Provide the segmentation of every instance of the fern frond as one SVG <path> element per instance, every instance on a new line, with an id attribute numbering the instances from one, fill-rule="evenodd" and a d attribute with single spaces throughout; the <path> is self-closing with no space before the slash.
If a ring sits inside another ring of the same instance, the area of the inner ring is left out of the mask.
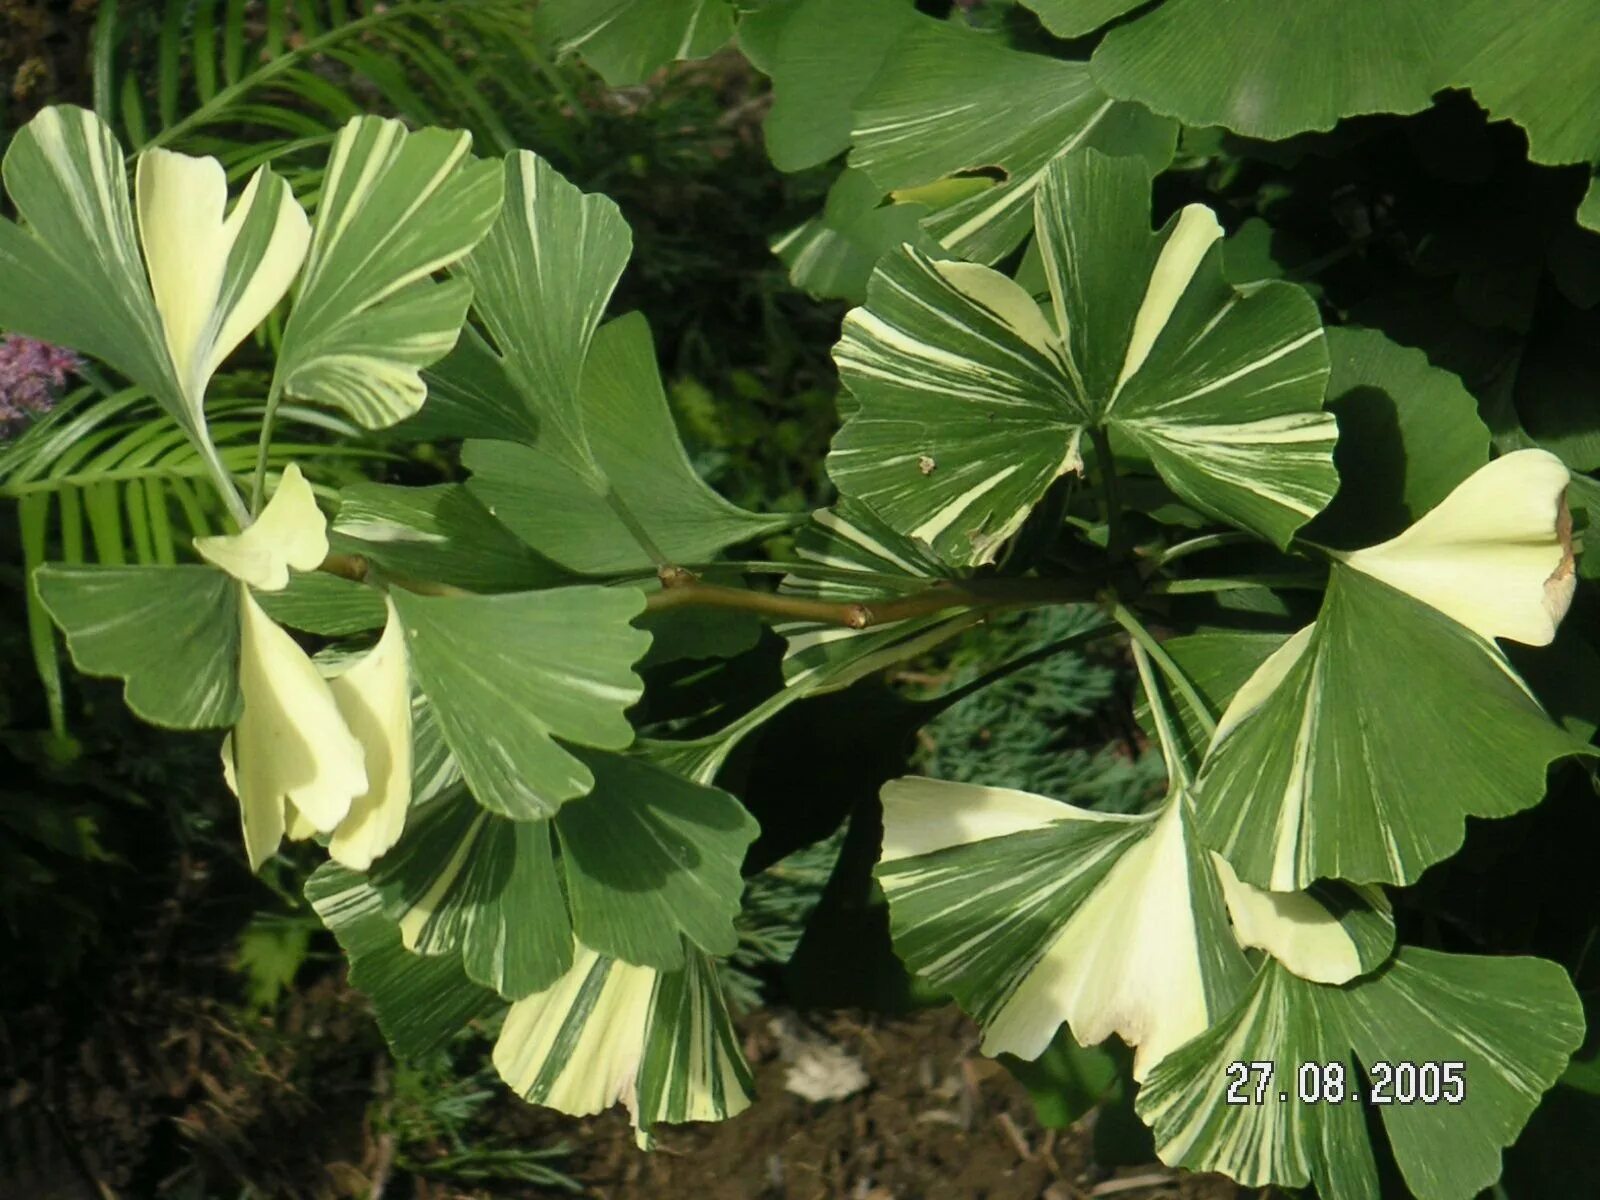
<path id="1" fill-rule="evenodd" d="M 158 146 L 217 156 L 235 179 L 265 162 L 294 157 L 323 145 L 352 115 L 379 110 L 419 123 L 471 130 L 480 152 L 499 155 L 519 141 L 507 121 L 559 125 L 558 103 L 569 93 L 535 36 L 528 0 L 356 0 L 165 0 L 157 5 L 102 0 L 97 21 L 94 58 L 96 106 L 136 150 Z"/>

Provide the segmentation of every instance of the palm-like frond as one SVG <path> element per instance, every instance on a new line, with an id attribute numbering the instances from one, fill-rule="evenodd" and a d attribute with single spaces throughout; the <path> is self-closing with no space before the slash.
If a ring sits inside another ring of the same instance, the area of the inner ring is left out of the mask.
<path id="1" fill-rule="evenodd" d="M 418 123 L 472 130 L 480 154 L 503 154 L 518 145 L 514 130 L 532 126 L 552 138 L 562 138 L 557 104 L 571 93 L 533 33 L 529 0 L 164 0 L 155 4 L 102 0 L 96 25 L 94 64 L 95 108 L 117 127 L 132 150 L 161 146 L 218 157 L 234 178 L 269 160 L 290 177 L 304 200 L 315 185 L 321 154 L 302 164 L 298 156 L 326 144 L 345 121 L 361 112 L 384 111 Z"/>
<path id="2" fill-rule="evenodd" d="M 231 529 L 226 511 L 213 492 L 203 460 L 183 431 L 145 392 L 133 388 L 107 392 L 86 388 L 75 391 L 13 443 L 0 446 L 0 499 L 16 501 L 27 579 L 28 624 L 35 662 L 48 696 L 53 726 L 64 731 L 64 711 L 58 655 L 52 625 L 32 589 L 32 570 L 44 561 L 167 564 L 186 558 L 190 538 Z M 286 404 L 278 409 L 280 435 L 269 448 L 268 468 L 276 471 L 292 459 L 333 454 L 354 457 L 375 453 L 341 443 L 359 439 L 362 432 L 338 416 Z M 211 433 L 226 469 L 246 480 L 255 466 L 263 401 L 239 396 L 208 403 Z"/>

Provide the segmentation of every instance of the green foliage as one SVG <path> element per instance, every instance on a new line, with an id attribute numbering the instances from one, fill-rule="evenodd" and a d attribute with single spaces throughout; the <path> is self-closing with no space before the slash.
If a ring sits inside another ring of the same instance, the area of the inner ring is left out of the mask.
<path id="1" fill-rule="evenodd" d="M 133 710 L 171 725 L 238 723 L 223 755 L 257 866 L 286 837 L 330 846 L 305 890 L 400 1057 L 425 1060 L 474 1022 L 499 1020 L 491 1061 L 516 1095 L 576 1114 L 627 1103 L 643 1145 L 657 1123 L 728 1118 L 749 1103 L 752 1078 L 728 1009 L 763 960 L 877 989 L 949 995 L 979 1022 L 986 1052 L 1015 1056 L 1054 1121 L 1102 1100 L 1145 1121 L 1165 1162 L 1366 1199 L 1391 1161 L 1421 1200 L 1463 1200 L 1481 1190 L 1582 1041 L 1593 899 L 1526 927 L 1438 900 L 1474 878 L 1471 816 L 1516 832 L 1592 770 L 1593 565 L 1579 558 L 1600 465 L 1586 359 L 1600 303 L 1600 250 L 1574 220 L 1585 180 L 1528 163 L 1596 161 L 1588 116 L 1555 82 L 1586 50 L 1587 0 L 1506 33 L 1487 5 L 1245 4 L 982 5 L 780 0 L 742 18 L 737 40 L 774 86 L 765 144 L 787 171 L 845 160 L 820 216 L 773 241 L 800 286 L 857 300 L 836 340 L 840 425 L 825 458 L 836 499 L 805 471 L 726 500 L 704 480 L 718 451 L 736 483 L 816 447 L 793 425 L 755 452 L 766 425 L 717 411 L 783 380 L 812 408 L 823 377 L 719 362 L 716 397 L 674 374 L 708 326 L 626 315 L 633 231 L 622 209 L 495 128 L 498 55 L 527 34 L 621 82 L 715 49 L 736 26 L 723 0 L 542 6 L 493 52 L 468 47 L 500 10 L 439 3 L 372 8 L 337 26 L 267 3 L 259 66 L 244 74 L 242 6 L 165 7 L 150 138 L 136 75 L 116 72 L 116 8 L 101 21 L 99 90 L 143 155 L 130 199 L 114 134 L 86 110 L 50 111 L 16 136 L 4 172 L 22 222 L 0 226 L 0 322 L 69 344 L 152 394 L 163 415 L 119 435 L 134 445 L 77 477 L 99 425 L 42 422 L 10 476 L 75 498 L 153 460 L 137 439 L 166 437 L 172 504 L 183 469 L 206 481 L 234 525 L 196 547 L 128 525 L 140 565 L 89 564 L 62 499 L 63 567 L 52 567 L 41 503 L 20 492 L 29 580 L 84 670 L 124 677 Z M 438 454 L 459 437 L 462 483 L 340 482 L 332 527 L 292 462 L 321 442 L 284 442 L 285 397 L 311 399 Z M 446 115 L 378 83 L 403 115 L 473 126 L 478 139 L 351 116 L 332 96 L 378 78 L 385 39 L 411 48 L 413 72 L 462 104 Z M 1385 1104 L 1381 1068 L 1404 1060 L 1467 1073 L 1466 1095 L 1419 1107 Z M 259 324 L 273 383 L 238 431 L 221 362 Z M 169 232 L 191 208 L 223 260 L 210 282 L 176 270 Z M 262 998 L 292 974 L 297 944 L 256 932 L 241 955 Z M 1457 101 L 1431 102 L 1454 84 L 1527 129 L 1528 154 Z M 1284 1097 L 1225 1098 L 1236 1061 L 1272 1067 Z M 877 678 L 907 665 L 944 671 L 945 692 L 911 700 Z M 214 168 L 162 153 L 220 128 L 241 131 Z M 281 156 L 222 224 L 223 173 Z M 1337 1101 L 1302 1097 L 1303 1062 L 1340 1069 Z M 284 85 L 292 129 L 243 101 Z M 1499 904 L 1533 912 L 1539 889 L 1505 886 Z M 1127 1067 L 1086 1049 L 1116 1036 L 1133 1051 Z"/>

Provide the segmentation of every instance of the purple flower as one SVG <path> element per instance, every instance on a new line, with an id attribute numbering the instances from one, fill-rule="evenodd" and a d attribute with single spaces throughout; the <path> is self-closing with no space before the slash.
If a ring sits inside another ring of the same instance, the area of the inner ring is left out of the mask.
<path id="1" fill-rule="evenodd" d="M 51 408 L 69 376 L 78 370 L 82 360 L 72 351 L 21 335 L 0 336 L 0 433 L 14 423 L 45 412 Z"/>

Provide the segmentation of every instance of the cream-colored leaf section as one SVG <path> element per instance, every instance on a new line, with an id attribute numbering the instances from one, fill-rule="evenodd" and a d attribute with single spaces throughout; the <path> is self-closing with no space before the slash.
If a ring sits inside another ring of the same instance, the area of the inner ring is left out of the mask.
<path id="1" fill-rule="evenodd" d="M 637 1107 L 636 1076 L 644 1050 L 646 1030 L 657 974 L 656 970 L 602 959 L 595 951 L 576 942 L 573 967 L 549 988 L 518 1001 L 509 1010 L 491 1056 L 499 1075 L 514 1091 L 528 1099 L 575 1116 L 598 1114 L 620 1100 L 633 1112 Z"/>
<path id="2" fill-rule="evenodd" d="M 338 709 L 363 748 L 368 789 L 353 801 L 348 813 L 335 830 L 329 845 L 330 857 L 348 867 L 364 871 L 399 840 L 411 801 L 412 763 L 412 715 L 408 655 L 402 624 L 393 604 L 389 603 L 385 631 L 371 651 L 328 682 Z"/>
<path id="3" fill-rule="evenodd" d="M 884 832 L 880 862 L 886 862 L 933 853 L 946 848 L 1046 827 L 1065 819 L 1136 822 L 1141 818 L 1099 813 L 1072 806 L 1042 795 L 1012 789 L 946 781 L 924 777 L 902 777 L 887 782 L 881 789 Z"/>
<path id="4" fill-rule="evenodd" d="M 1222 237 L 1222 230 L 1213 212 L 1204 205 L 1190 204 L 1181 211 L 1176 226 L 1162 248 L 1135 319 L 1124 361 L 1107 408 L 1125 383 L 1142 367 L 1160 333 L 1165 326 L 1212 245 Z"/>
<path id="5" fill-rule="evenodd" d="M 1094 1045 L 1114 1033 L 1136 1048 L 1133 1075 L 1142 1081 L 1155 1063 L 1208 1026 L 1207 1005 L 1191 891 L 1181 792 L 1175 794 L 1147 837 L 1130 847 L 1077 911 L 986 1030 L 981 1052 L 990 1055 L 1009 1053 L 1031 1060 L 1043 1052 L 1064 1018 L 1081 1045 Z"/>
<path id="6" fill-rule="evenodd" d="M 302 571 L 316 570 L 328 555 L 327 524 L 311 489 L 296 464 L 290 463 L 284 470 L 278 488 L 255 522 L 239 534 L 194 538 L 197 553 L 236 578 L 259 590 L 278 591 L 289 583 L 289 567 Z"/>
<path id="7" fill-rule="evenodd" d="M 979 264 L 933 259 L 932 266 L 951 286 L 996 315 L 1041 354 L 1059 362 L 1062 358 L 1059 339 L 1037 303 L 1027 291 L 1004 274 Z"/>
<path id="8" fill-rule="evenodd" d="M 1475 472 L 1408 529 L 1387 542 L 1341 556 L 1347 564 L 1431 606 L 1487 639 L 1502 638 L 1536 646 L 1550 643 L 1571 602 L 1576 582 L 1570 520 L 1565 498 L 1570 473 L 1560 459 L 1542 449 L 1524 449 L 1499 457 Z"/>
<path id="9" fill-rule="evenodd" d="M 1212 852 L 1211 861 L 1216 869 L 1236 936 L 1242 946 L 1264 950 L 1297 975 L 1314 982 L 1341 985 L 1363 973 L 1359 949 L 1337 917 L 1305 892 L 1266 892 L 1240 880 L 1225 859 Z"/>
<path id="10" fill-rule="evenodd" d="M 261 167 L 252 177 L 230 213 L 227 209 L 227 180 L 222 166 L 215 158 L 194 158 L 158 148 L 140 155 L 136 172 L 136 208 L 141 242 L 157 308 L 186 405 L 199 423 L 206 385 L 220 363 L 262 321 L 289 288 L 304 259 L 310 240 L 310 224 L 285 181 Z M 242 234 L 253 244 L 239 245 Z"/>
<path id="11" fill-rule="evenodd" d="M 1304 627 L 1291 636 L 1262 662 L 1235 694 L 1219 720 L 1210 741 L 1211 748 L 1217 746 L 1252 713 L 1268 700 L 1306 651 L 1317 626 L 1313 623 Z"/>
<path id="12" fill-rule="evenodd" d="M 240 801 L 248 856 L 253 870 L 274 853 L 285 830 L 287 803 L 319 832 L 331 833 L 346 816 L 354 799 L 368 791 L 362 746 L 345 723 L 329 686 L 305 652 L 265 614 L 244 584 L 239 585 L 242 617 L 240 679 L 245 709 L 230 738 L 231 768 L 224 773 Z"/>

